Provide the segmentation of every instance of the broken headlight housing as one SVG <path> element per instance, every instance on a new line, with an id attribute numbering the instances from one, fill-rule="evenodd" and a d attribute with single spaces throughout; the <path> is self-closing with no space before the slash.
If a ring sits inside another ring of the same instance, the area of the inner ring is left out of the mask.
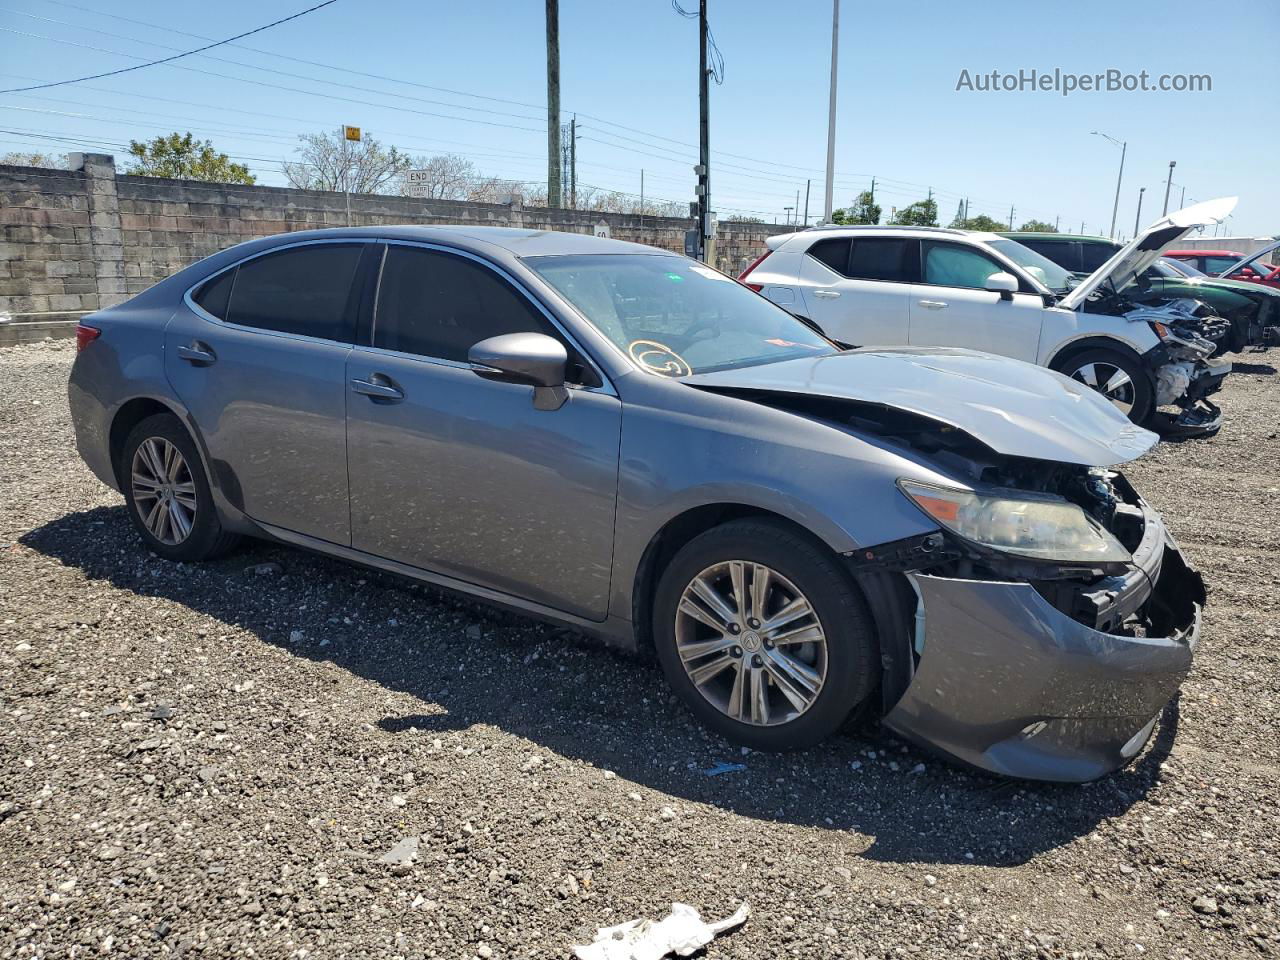
<path id="1" fill-rule="evenodd" d="M 975 545 L 1032 559 L 1065 563 L 1110 563 L 1131 561 L 1131 555 L 1115 537 L 1077 505 L 1057 497 L 1027 495 L 1009 496 L 985 494 L 902 479 L 898 486 L 909 499 L 946 530 Z"/>

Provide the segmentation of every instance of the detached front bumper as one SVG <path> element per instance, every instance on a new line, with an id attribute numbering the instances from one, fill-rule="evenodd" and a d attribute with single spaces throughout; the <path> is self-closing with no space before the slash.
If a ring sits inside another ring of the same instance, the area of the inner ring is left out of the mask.
<path id="1" fill-rule="evenodd" d="M 1085 782 L 1115 771 L 1134 758 L 1148 739 L 1159 714 L 1186 676 L 1199 638 L 1204 591 L 1202 579 L 1160 527 L 1158 578 L 1140 605 L 1166 635 L 1149 637 L 1104 633 L 1061 612 L 1028 583 L 954 579 L 920 574 L 909 575 L 919 596 L 923 621 L 922 646 L 915 673 L 904 694 L 883 719 L 886 726 L 907 738 L 986 771 L 1021 778 L 1068 782 Z"/>

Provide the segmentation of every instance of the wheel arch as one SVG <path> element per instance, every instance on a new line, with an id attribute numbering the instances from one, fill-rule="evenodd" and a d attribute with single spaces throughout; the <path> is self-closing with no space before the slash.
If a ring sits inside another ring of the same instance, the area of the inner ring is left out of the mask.
<path id="1" fill-rule="evenodd" d="M 191 434 L 182 411 L 166 400 L 152 396 L 137 396 L 119 405 L 112 416 L 108 433 L 108 450 L 112 469 L 119 489 L 124 490 L 121 463 L 121 456 L 126 439 L 135 426 L 148 417 L 160 414 L 174 415 Z M 203 458 L 204 453 L 198 438 L 193 437 Z"/>
<path id="2" fill-rule="evenodd" d="M 1061 367 L 1075 355 L 1094 349 L 1111 350 L 1133 361 L 1141 370 L 1147 370 L 1147 364 L 1142 355 L 1130 345 L 1113 337 L 1093 335 L 1071 341 L 1061 346 L 1047 361 L 1045 366 L 1062 373 Z"/>

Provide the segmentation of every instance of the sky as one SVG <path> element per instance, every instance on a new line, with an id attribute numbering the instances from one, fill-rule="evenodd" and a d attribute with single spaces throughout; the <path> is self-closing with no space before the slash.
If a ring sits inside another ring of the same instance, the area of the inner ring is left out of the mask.
<path id="1" fill-rule="evenodd" d="M 934 194 L 944 224 L 967 196 L 970 210 L 1019 225 L 1030 217 L 1093 234 L 1110 232 L 1121 149 L 1092 130 L 1127 144 L 1115 234 L 1132 235 L 1140 186 L 1144 225 L 1160 216 L 1170 161 L 1176 161 L 1169 207 L 1234 194 L 1241 199 L 1223 234 L 1280 235 L 1280 192 L 1275 184 L 1280 133 L 1274 114 L 1280 7 L 1270 0 L 1222 16 L 1201 1 L 1165 0 L 1158 6 L 1084 0 L 1067 5 L 1023 2 L 875 4 L 844 0 L 841 11 L 834 204 L 845 207 L 876 178 L 876 200 L 888 211 Z M 543 0 L 364 0 L 339 1 L 230 46 L 117 76 L 24 93 L 0 94 L 0 150 L 102 150 L 122 156 L 128 140 L 188 130 L 250 166 L 262 184 L 284 184 L 280 161 L 293 158 L 298 135 L 351 124 L 414 155 L 457 153 L 471 159 L 478 173 L 515 180 L 546 181 L 546 95 Z M 698 136 L 697 22 L 680 16 L 668 0 L 560 0 L 561 107 L 564 120 L 578 116 L 578 181 L 639 195 L 643 169 L 646 198 L 692 200 Z M 809 223 L 823 210 L 832 0 L 709 0 L 710 25 L 724 60 L 723 83 L 711 87 L 712 205 L 719 213 L 782 220 L 809 195 Z M 217 4 L 153 0 L 0 0 L 0 89 L 77 78 L 169 56 L 302 11 L 320 0 L 222 0 Z M 1055 71 L 1082 75 L 1102 72 L 1209 75 L 1210 91 L 986 91 L 957 88 L 963 76 Z"/>

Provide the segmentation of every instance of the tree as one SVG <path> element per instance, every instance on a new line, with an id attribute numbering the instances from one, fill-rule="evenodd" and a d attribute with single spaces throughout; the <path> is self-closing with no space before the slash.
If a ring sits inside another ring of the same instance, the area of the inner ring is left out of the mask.
<path id="1" fill-rule="evenodd" d="M 986 215 L 979 214 L 966 220 L 951 223 L 954 228 L 986 232 L 999 232 L 1007 229 L 1007 223 L 996 220 Z"/>
<path id="2" fill-rule="evenodd" d="M 725 223 L 761 224 L 765 222 L 763 219 L 757 217 L 735 214 L 725 218 Z"/>
<path id="3" fill-rule="evenodd" d="M 879 225 L 882 212 L 881 206 L 875 203 L 873 194 L 869 191 L 863 191 L 858 195 L 853 204 L 849 208 L 837 209 L 832 212 L 832 222 L 837 224 L 856 225 L 860 224 L 873 225 Z"/>
<path id="4" fill-rule="evenodd" d="M 933 198 L 914 202 L 898 211 L 896 216 L 889 222 L 893 225 L 928 226 L 937 226 L 937 203 Z"/>
<path id="5" fill-rule="evenodd" d="M 63 169 L 68 166 L 68 157 L 64 154 L 55 156 L 55 155 L 37 152 L 10 152 L 0 155 L 0 165 Z"/>
<path id="6" fill-rule="evenodd" d="M 130 142 L 128 151 L 135 159 L 127 173 L 176 179 L 252 185 L 257 181 L 245 165 L 231 162 L 227 155 L 217 152 L 209 141 L 196 141 L 191 133 L 181 134 L 175 132 L 166 136 L 158 136 L 148 143 Z"/>
<path id="7" fill-rule="evenodd" d="M 470 199 L 470 192 L 479 180 L 472 162 L 457 154 L 443 154 L 434 156 L 420 156 L 413 158 L 408 168 L 416 171 L 415 184 L 417 188 L 416 196 L 423 196 L 430 199 L 459 200 Z M 408 195 L 407 176 L 401 179 L 401 192 Z"/>
<path id="8" fill-rule="evenodd" d="M 394 147 L 384 148 L 380 142 L 366 134 L 361 141 L 347 141 L 340 131 L 334 131 L 300 136 L 301 145 L 297 149 L 299 161 L 283 163 L 283 172 L 292 186 L 299 189 L 374 193 L 385 187 L 398 183 L 410 166 L 410 158 Z"/>
<path id="9" fill-rule="evenodd" d="M 1022 224 L 1019 230 L 1023 232 L 1036 232 L 1057 233 L 1058 229 L 1053 225 L 1043 221 L 1032 219 Z"/>

